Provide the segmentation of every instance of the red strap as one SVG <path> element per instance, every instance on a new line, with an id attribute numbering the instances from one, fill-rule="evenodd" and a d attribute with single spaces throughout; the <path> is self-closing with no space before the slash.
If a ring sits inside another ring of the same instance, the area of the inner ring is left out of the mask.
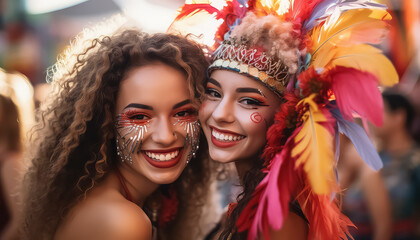
<path id="1" fill-rule="evenodd" d="M 125 183 L 125 181 L 124 177 L 123 177 L 118 169 L 116 169 L 116 173 L 121 184 L 126 196 L 126 199 L 132 202 L 134 202 L 134 200 Z"/>

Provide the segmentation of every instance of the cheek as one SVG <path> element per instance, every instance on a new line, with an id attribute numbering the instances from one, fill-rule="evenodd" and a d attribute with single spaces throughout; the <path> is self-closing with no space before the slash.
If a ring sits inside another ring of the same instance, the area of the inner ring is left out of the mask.
<path id="1" fill-rule="evenodd" d="M 265 117 L 263 113 L 259 112 L 257 112 L 247 111 L 242 113 L 238 114 L 237 118 L 240 122 L 244 131 L 246 132 L 248 136 L 253 137 L 263 136 L 265 140 L 265 134 L 267 130 L 267 122 Z"/>
<path id="2" fill-rule="evenodd" d="M 211 114 L 215 108 L 215 104 L 212 104 L 212 102 L 207 100 L 203 101 L 199 111 L 199 118 L 202 123 L 206 123 L 205 122 L 211 115 Z"/>
<path id="3" fill-rule="evenodd" d="M 250 115 L 250 120 L 255 123 L 257 124 L 261 123 L 263 119 L 262 115 L 258 112 L 255 112 Z"/>

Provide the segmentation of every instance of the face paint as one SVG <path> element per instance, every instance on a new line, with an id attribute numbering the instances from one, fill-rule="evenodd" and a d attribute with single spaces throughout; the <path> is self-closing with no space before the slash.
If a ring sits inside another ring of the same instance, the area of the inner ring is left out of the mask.
<path id="1" fill-rule="evenodd" d="M 230 162 L 253 161 L 257 159 L 263 148 L 266 143 L 266 133 L 270 123 L 274 120 L 275 113 L 281 104 L 281 99 L 272 91 L 253 79 L 238 73 L 226 70 L 216 70 L 211 73 L 206 86 L 205 105 L 200 110 L 199 116 L 201 124 L 209 146 L 209 153 L 211 158 L 216 161 L 225 163 Z"/>
<path id="2" fill-rule="evenodd" d="M 135 153 L 138 154 L 140 151 L 144 136 L 145 133 L 147 133 L 147 128 L 150 127 L 150 121 L 145 121 L 130 119 L 131 112 L 126 113 L 122 113 L 117 116 L 116 125 L 116 129 L 118 135 L 116 139 L 117 147 L 117 153 L 120 158 L 122 162 L 127 161 L 132 165 L 132 159 L 131 155 Z M 128 134 L 131 136 L 127 139 Z"/>
<path id="3" fill-rule="evenodd" d="M 255 112 L 251 114 L 250 117 L 251 121 L 257 124 L 261 122 L 263 118 L 260 114 L 261 113 Z"/>
<path id="4" fill-rule="evenodd" d="M 185 149 L 187 145 L 191 146 L 191 149 L 188 155 L 186 164 L 187 163 L 188 164 L 191 159 L 195 157 L 195 155 L 199 148 L 200 129 L 200 125 L 198 120 L 192 121 L 183 121 L 178 119 L 174 124 L 174 126 L 184 127 L 183 128 L 183 130 L 187 132 L 184 145 L 184 149 Z"/>
<path id="5" fill-rule="evenodd" d="M 199 136 L 197 106 L 193 105 L 194 100 L 189 91 L 189 86 L 184 73 L 170 66 L 158 62 L 130 70 L 120 84 L 115 111 L 118 115 L 115 124 L 115 132 L 119 157 L 126 163 L 117 165 L 120 169 L 146 178 L 153 183 L 168 184 L 176 180 L 185 168 L 187 160 L 191 158 L 196 150 L 191 149 L 198 144 Z"/>

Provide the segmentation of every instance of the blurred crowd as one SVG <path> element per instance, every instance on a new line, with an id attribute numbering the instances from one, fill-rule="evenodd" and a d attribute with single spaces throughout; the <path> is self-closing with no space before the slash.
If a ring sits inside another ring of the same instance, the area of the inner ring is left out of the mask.
<path id="1" fill-rule="evenodd" d="M 379 128 L 364 126 L 370 130 L 370 136 L 376 144 L 384 166 L 379 172 L 372 171 L 360 158 L 351 143 L 344 138 L 341 142 L 341 160 L 338 174 L 343 190 L 343 209 L 356 226 L 353 233 L 354 239 L 420 239 L 420 15 L 420 0 L 382 0 L 392 8 L 393 18 L 387 43 L 382 47 L 396 67 L 400 76 L 400 83 L 392 89 L 383 89 L 384 109 L 384 124 Z M 18 0 L 1 0 L 0 5 L 0 171 L 0 239 L 12 239 L 17 235 L 20 212 L 19 186 L 27 164 L 25 154 L 30 148 L 30 130 L 36 120 L 36 110 L 48 96 L 50 89 L 46 81 L 48 73 L 47 68 L 52 65 L 57 55 L 71 41 L 70 37 L 75 35 L 91 20 L 99 19 L 109 14 L 118 13 L 119 9 L 114 6 L 97 13 L 93 10 L 80 17 L 86 21 L 80 21 L 77 16 L 69 15 L 74 9 L 36 14 L 30 13 L 26 7 L 28 1 Z M 89 19 L 89 14 L 96 15 Z M 411 232 L 418 232 L 414 237 Z M 184 1 L 176 1 L 181 5 Z"/>

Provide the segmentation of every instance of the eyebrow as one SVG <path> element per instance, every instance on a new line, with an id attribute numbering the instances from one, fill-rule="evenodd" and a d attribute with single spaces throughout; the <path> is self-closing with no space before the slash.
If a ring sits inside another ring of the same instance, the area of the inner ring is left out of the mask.
<path id="1" fill-rule="evenodd" d="M 173 108 L 174 109 L 181 107 L 192 102 L 191 101 L 190 99 L 186 99 L 186 100 L 180 102 L 174 105 Z"/>
<path id="2" fill-rule="evenodd" d="M 132 107 L 135 108 L 139 108 L 149 110 L 153 110 L 153 107 L 147 105 L 136 103 L 131 103 L 127 105 L 124 109 Z"/>
<path id="3" fill-rule="evenodd" d="M 258 89 L 254 88 L 237 88 L 236 91 L 238 93 L 256 93 L 264 97 L 265 97 L 263 93 Z"/>
<path id="4" fill-rule="evenodd" d="M 219 82 L 213 78 L 211 78 L 207 81 L 215 85 L 220 88 L 221 88 L 221 86 Z"/>

